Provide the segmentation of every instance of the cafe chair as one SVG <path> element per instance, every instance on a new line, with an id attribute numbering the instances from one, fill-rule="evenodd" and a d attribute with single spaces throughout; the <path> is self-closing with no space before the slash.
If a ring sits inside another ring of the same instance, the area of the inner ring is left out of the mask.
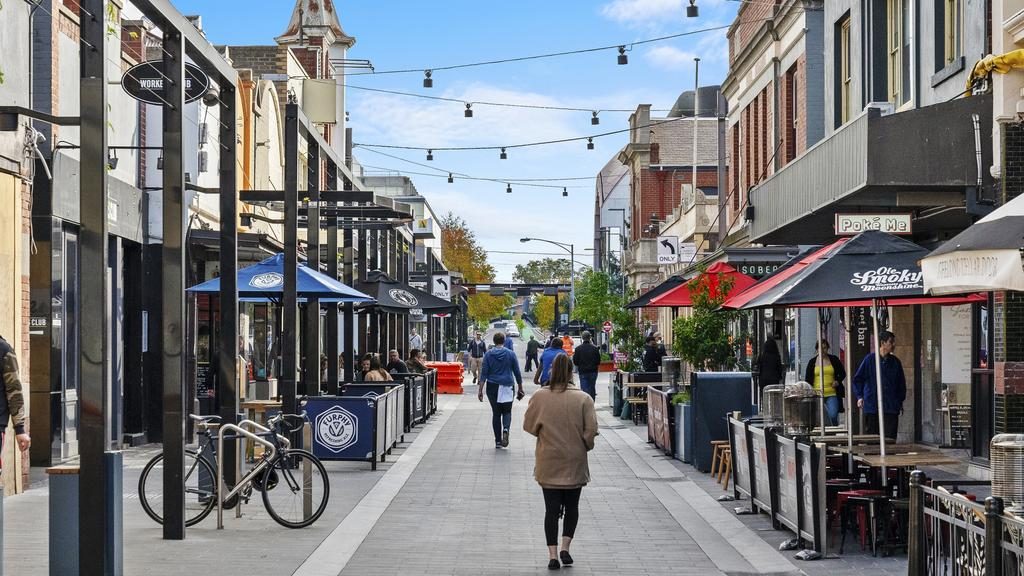
<path id="1" fill-rule="evenodd" d="M 722 460 L 722 449 L 729 449 L 730 445 L 729 440 L 712 440 L 711 443 L 713 451 L 712 454 L 712 460 L 710 473 L 712 476 L 717 478 Z"/>
<path id="2" fill-rule="evenodd" d="M 728 491 L 728 488 L 732 472 L 731 447 L 727 445 L 721 450 L 722 454 L 719 469 L 718 482 L 723 485 L 723 490 Z"/>
<path id="3" fill-rule="evenodd" d="M 874 531 L 870 529 L 874 524 L 877 511 L 875 499 L 885 499 L 885 494 L 881 490 L 865 489 L 857 489 L 837 493 L 837 508 L 840 521 L 840 528 L 841 536 L 840 540 L 839 555 L 843 553 L 847 531 L 851 528 L 851 519 L 856 519 L 856 526 L 861 546 L 861 550 L 865 550 L 870 532 L 872 532 L 872 545 L 874 545 Z"/>

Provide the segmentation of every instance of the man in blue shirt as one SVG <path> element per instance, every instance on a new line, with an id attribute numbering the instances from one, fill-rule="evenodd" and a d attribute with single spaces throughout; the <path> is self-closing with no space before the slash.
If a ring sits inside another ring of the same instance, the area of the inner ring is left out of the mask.
<path id="1" fill-rule="evenodd" d="M 566 354 L 562 347 L 562 340 L 556 337 L 552 337 L 549 342 L 548 346 L 541 355 L 540 364 L 540 370 L 535 373 L 534 379 L 534 383 L 542 386 L 546 386 L 550 377 L 550 370 L 555 357 L 561 354 Z"/>
<path id="2" fill-rule="evenodd" d="M 884 420 L 885 437 L 894 441 L 897 437 L 899 416 L 902 412 L 902 406 L 906 396 L 906 379 L 901 362 L 893 353 L 896 343 L 894 334 L 888 331 L 882 331 L 879 335 L 878 351 L 881 370 L 882 396 L 882 416 Z M 879 407 L 875 366 L 875 353 L 869 353 L 861 363 L 853 379 L 853 391 L 857 399 L 858 407 L 864 411 L 866 423 L 866 434 L 879 434 Z"/>
<path id="3" fill-rule="evenodd" d="M 503 334 L 504 338 L 505 338 L 503 346 L 510 351 L 514 352 L 514 348 L 513 343 L 511 337 L 510 337 L 505 334 Z"/>
<path id="4" fill-rule="evenodd" d="M 483 359 L 478 390 L 478 400 L 482 402 L 485 390 L 492 410 L 492 426 L 495 438 L 495 448 L 508 447 L 512 405 L 515 394 L 512 388 L 518 384 L 518 398 L 523 396 L 522 378 L 515 355 L 504 345 L 506 338 L 503 333 L 499 332 L 493 336 L 494 347 L 487 351 Z"/>

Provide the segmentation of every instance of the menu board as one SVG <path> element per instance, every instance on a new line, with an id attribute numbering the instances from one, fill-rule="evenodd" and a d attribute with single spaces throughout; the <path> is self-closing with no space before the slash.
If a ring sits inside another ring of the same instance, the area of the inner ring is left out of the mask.
<path id="1" fill-rule="evenodd" d="M 958 306 L 944 306 L 941 310 L 941 328 L 942 332 L 941 347 L 941 379 L 943 384 L 971 384 L 972 332 L 972 305 L 960 305 Z"/>

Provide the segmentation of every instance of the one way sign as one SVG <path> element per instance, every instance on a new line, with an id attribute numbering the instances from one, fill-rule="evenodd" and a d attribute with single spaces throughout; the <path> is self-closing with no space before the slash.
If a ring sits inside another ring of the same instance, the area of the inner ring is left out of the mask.
<path id="1" fill-rule="evenodd" d="M 678 246 L 679 244 L 677 236 L 658 236 L 657 257 L 658 264 L 673 264 L 678 262 Z"/>

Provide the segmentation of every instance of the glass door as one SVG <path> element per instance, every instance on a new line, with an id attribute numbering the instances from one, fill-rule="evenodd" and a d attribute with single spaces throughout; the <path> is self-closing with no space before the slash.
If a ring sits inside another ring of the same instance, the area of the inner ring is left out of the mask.
<path id="1" fill-rule="evenodd" d="M 79 244 L 77 231 L 65 229 L 63 245 L 64 265 L 63 269 L 62 326 L 63 351 L 61 413 L 61 461 L 78 455 L 79 393 L 79 363 L 80 359 L 79 332 Z"/>
<path id="2" fill-rule="evenodd" d="M 993 330 L 992 297 L 990 293 L 988 302 L 974 305 L 974 327 L 973 334 L 971 404 L 974 411 L 971 426 L 971 440 L 972 458 L 989 460 L 989 441 L 994 433 L 993 419 L 994 415 L 994 377 L 992 353 L 993 349 Z"/>

